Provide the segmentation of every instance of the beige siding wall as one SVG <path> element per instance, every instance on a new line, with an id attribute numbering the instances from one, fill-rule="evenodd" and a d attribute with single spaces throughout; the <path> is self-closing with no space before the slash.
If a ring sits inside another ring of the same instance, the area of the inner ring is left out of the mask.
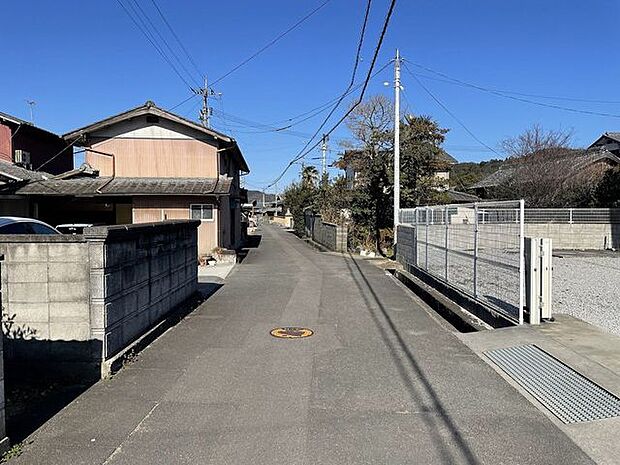
<path id="1" fill-rule="evenodd" d="M 217 149 L 201 141 L 185 139 L 169 139 L 115 138 L 93 144 L 92 149 L 99 151 L 114 154 L 115 166 L 115 175 L 121 177 L 206 177 L 213 178 L 217 177 Z M 87 151 L 86 160 L 92 167 L 99 170 L 102 176 L 112 176 L 112 157 Z"/>
<path id="2" fill-rule="evenodd" d="M 135 197 L 133 203 L 133 223 L 141 223 L 175 219 L 190 219 L 190 204 L 214 204 L 214 221 L 202 221 L 198 229 L 198 251 L 199 255 L 209 254 L 216 246 L 221 246 L 221 242 L 218 242 L 218 208 L 214 197 Z"/>

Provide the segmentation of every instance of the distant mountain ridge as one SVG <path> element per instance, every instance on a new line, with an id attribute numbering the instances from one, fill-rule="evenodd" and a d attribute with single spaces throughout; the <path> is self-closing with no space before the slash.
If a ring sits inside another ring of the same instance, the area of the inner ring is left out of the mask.
<path id="1" fill-rule="evenodd" d="M 248 202 L 251 203 L 255 201 L 258 206 L 262 205 L 263 198 L 263 194 L 261 191 L 255 190 L 248 190 Z M 265 202 L 274 202 L 275 200 L 275 194 L 273 194 L 265 193 Z"/>

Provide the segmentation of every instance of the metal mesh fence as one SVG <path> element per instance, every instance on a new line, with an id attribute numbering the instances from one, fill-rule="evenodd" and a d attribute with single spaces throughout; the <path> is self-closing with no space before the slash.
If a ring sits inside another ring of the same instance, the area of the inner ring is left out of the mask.
<path id="1" fill-rule="evenodd" d="M 549 223 L 566 224 L 620 224 L 620 208 L 538 208 L 534 209 L 525 209 L 525 223 L 534 224 L 545 224 Z"/>
<path id="2" fill-rule="evenodd" d="M 405 250 L 399 250 L 399 260 L 404 263 L 420 268 L 488 305 L 517 322 L 523 323 L 524 266 L 523 259 L 524 201 L 484 202 L 472 204 L 446 205 L 400 209 L 400 223 L 412 227 Z M 402 245 L 399 237 L 399 249 Z"/>

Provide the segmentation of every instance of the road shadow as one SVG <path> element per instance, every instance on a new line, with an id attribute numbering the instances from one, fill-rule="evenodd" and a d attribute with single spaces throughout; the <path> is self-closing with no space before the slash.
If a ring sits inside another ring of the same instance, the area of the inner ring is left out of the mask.
<path id="1" fill-rule="evenodd" d="M 5 319 L 4 324 L 4 359 L 6 432 L 12 444 L 20 443 L 83 393 L 101 379 L 102 344 L 99 340 L 82 341 L 46 340 L 37 339 L 37 331 L 26 327 L 14 325 L 9 328 Z M 168 329 L 175 326 L 221 289 L 224 284 L 220 282 L 203 282 L 198 284 L 197 292 L 166 315 L 164 319 L 153 323 L 156 330 L 146 335 L 133 346 L 129 356 L 134 356 L 153 342 Z M 126 359 L 120 357 L 112 368 L 113 372 L 121 370 Z"/>
<path id="2" fill-rule="evenodd" d="M 219 282 L 198 282 L 198 292 L 201 296 L 203 302 L 212 296 L 220 289 L 225 285 Z"/>
<path id="3" fill-rule="evenodd" d="M 92 354 L 101 353 L 101 345 L 99 341 L 50 341 L 31 339 L 9 339 L 5 337 L 5 363 L 4 368 L 5 380 L 5 413 L 7 434 L 12 444 L 18 444 L 36 430 L 100 379 L 101 369 L 98 363 L 77 360 L 77 354 Z M 40 360 L 32 359 L 33 355 L 40 356 Z"/>
<path id="4" fill-rule="evenodd" d="M 252 234 L 248 235 L 243 246 L 237 251 L 237 262 L 242 263 L 248 255 L 250 250 L 254 249 L 259 247 L 262 239 L 262 234 Z"/>
<path id="5" fill-rule="evenodd" d="M 433 440 L 434 445 L 443 463 L 448 464 L 460 463 L 464 460 L 468 465 L 476 465 L 480 463 L 462 435 L 459 429 L 443 405 L 437 393 L 397 328 L 377 294 L 355 259 L 350 255 L 343 258 L 374 322 L 395 364 L 400 376 L 412 399 L 422 410 L 430 414 L 421 415 Z M 448 431 L 450 437 L 447 441 L 441 434 L 442 429 Z M 424 398 L 430 399 L 432 406 L 430 413 Z M 379 314 L 373 311 L 374 307 L 379 309 Z"/>

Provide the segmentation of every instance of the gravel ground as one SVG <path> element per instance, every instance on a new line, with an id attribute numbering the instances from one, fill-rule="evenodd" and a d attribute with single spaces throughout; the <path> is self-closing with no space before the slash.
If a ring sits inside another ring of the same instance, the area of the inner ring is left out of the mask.
<path id="1" fill-rule="evenodd" d="M 620 335 L 620 297 L 618 291 L 620 283 L 620 253 L 607 252 L 595 253 L 581 252 L 554 255 L 553 262 L 553 296 L 554 302 L 553 313 L 564 313 L 577 317 L 612 333 Z"/>

